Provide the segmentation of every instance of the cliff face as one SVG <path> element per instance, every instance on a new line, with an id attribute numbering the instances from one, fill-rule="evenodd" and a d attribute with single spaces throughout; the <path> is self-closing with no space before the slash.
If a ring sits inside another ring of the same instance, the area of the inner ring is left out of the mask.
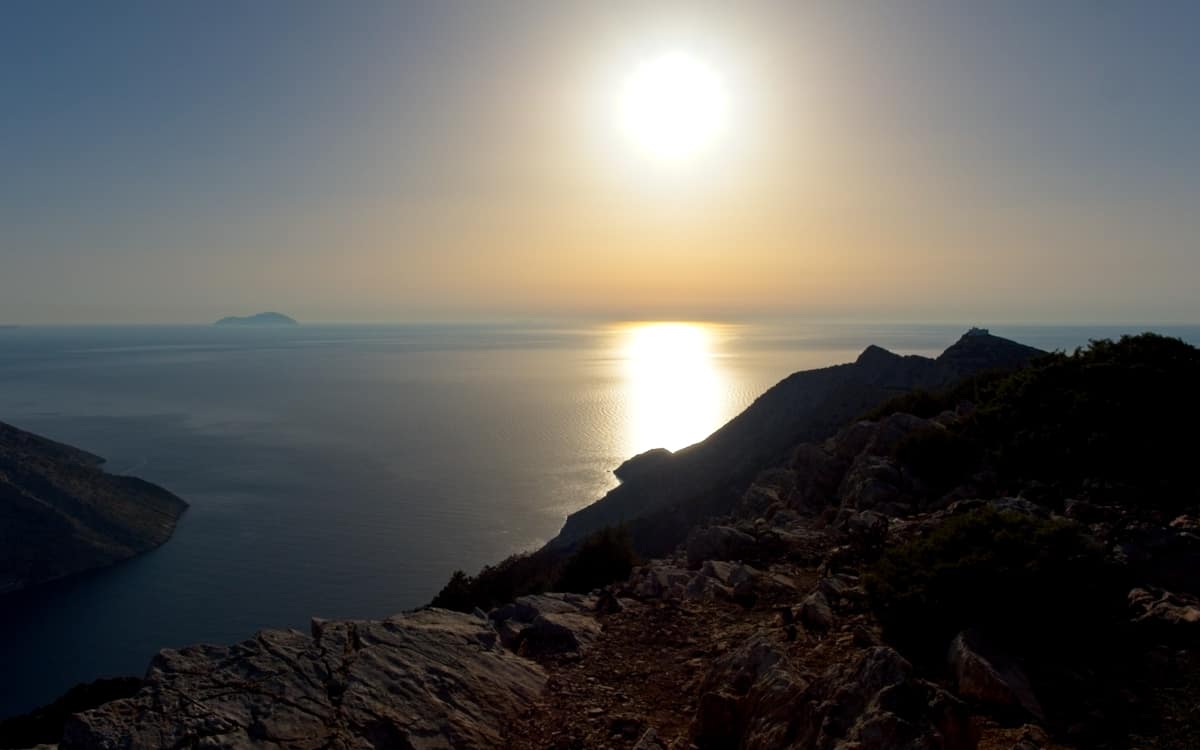
<path id="1" fill-rule="evenodd" d="M 757 472 L 781 462 L 790 448 L 801 442 L 825 439 L 846 422 L 894 396 L 917 388 L 934 389 L 971 374 L 995 368 L 1010 369 L 1024 365 L 1043 351 L 982 332 L 971 331 L 936 359 L 917 356 L 900 356 L 876 346 L 868 347 L 854 363 L 795 373 L 768 390 L 739 415 L 703 441 L 673 454 L 650 452 L 617 470 L 623 483 L 600 500 L 572 514 L 549 548 L 565 548 L 605 526 L 632 522 L 632 534 L 639 549 L 648 555 L 667 551 L 680 541 L 679 533 L 708 516 L 726 512 Z"/>
<path id="2" fill-rule="evenodd" d="M 108 474 L 101 469 L 102 458 L 0 423 L 0 595 L 111 563 L 151 550 L 168 539 L 187 504 L 166 490 L 136 478 Z"/>

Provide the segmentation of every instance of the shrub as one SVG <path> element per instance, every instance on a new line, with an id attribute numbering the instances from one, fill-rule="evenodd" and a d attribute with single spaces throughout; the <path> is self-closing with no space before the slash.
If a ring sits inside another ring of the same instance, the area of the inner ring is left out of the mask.
<path id="1" fill-rule="evenodd" d="M 1019 371 L 982 373 L 938 393 L 915 392 L 890 400 L 868 416 L 878 419 L 900 411 L 928 417 L 966 400 L 977 408 L 949 433 L 918 433 L 897 448 L 897 457 L 937 489 L 947 489 L 970 468 L 987 468 L 994 472 L 1001 489 L 1015 494 L 1036 483 L 1053 488 L 1055 497 L 1087 497 L 1108 503 L 1124 503 L 1130 507 L 1179 514 L 1200 505 L 1200 483 L 1194 482 L 1192 467 L 1193 441 L 1179 438 L 1179 432 L 1200 421 L 1200 400 L 1195 397 L 1196 384 L 1200 382 L 1200 350 L 1179 340 L 1150 333 L 1123 337 L 1119 341 L 1099 340 L 1071 354 L 1048 354 Z"/>
<path id="2" fill-rule="evenodd" d="M 899 442 L 894 451 L 896 459 L 939 494 L 950 489 L 972 472 L 979 464 L 982 458 L 981 449 L 958 429 L 932 425 L 909 434 Z"/>
<path id="3" fill-rule="evenodd" d="M 638 561 L 627 530 L 624 526 L 606 528 L 589 536 L 578 545 L 573 553 L 543 548 L 535 552 L 512 555 L 497 565 L 484 567 L 476 576 L 466 575 L 462 570 L 455 571 L 447 583 L 428 605 L 467 613 L 476 608 L 487 610 L 509 602 L 521 596 L 550 590 L 584 592 L 627 577 Z"/>
<path id="4" fill-rule="evenodd" d="M 134 677 L 105 678 L 74 686 L 51 704 L 39 708 L 27 714 L 13 717 L 0 721 L 0 748 L 24 748 L 42 744 L 54 744 L 62 741 L 64 726 L 71 715 L 98 707 L 112 701 L 130 697 L 137 693 L 143 683 L 142 679 Z"/>
<path id="5" fill-rule="evenodd" d="M 430 603 L 430 606 L 468 612 L 476 608 L 488 610 L 523 595 L 543 592 L 551 588 L 561 569 L 562 557 L 559 553 L 543 549 L 533 553 L 512 555 L 496 565 L 486 566 L 475 576 L 468 576 L 461 571 L 455 571 L 450 580 Z"/>
<path id="6" fill-rule="evenodd" d="M 865 583 L 872 607 L 883 625 L 885 637 L 920 660 L 939 660 L 954 634 L 969 627 L 981 627 L 1000 638 L 1017 653 L 1031 654 L 1098 637 L 1111 615 L 1123 606 L 1123 589 L 1104 569 L 1101 552 L 1073 523 L 1041 520 L 1017 513 L 984 509 L 948 519 L 930 534 L 889 550 L 868 572 Z"/>
<path id="7" fill-rule="evenodd" d="M 626 527 L 607 527 L 588 537 L 565 563 L 554 588 L 563 591 L 585 593 L 613 582 L 626 579 L 639 562 Z"/>

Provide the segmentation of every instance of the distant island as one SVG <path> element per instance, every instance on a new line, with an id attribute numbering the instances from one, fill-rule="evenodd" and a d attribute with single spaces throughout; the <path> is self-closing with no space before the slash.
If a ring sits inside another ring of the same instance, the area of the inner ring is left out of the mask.
<path id="1" fill-rule="evenodd" d="M 277 312 L 264 312 L 247 316 L 231 316 L 223 318 L 215 322 L 214 326 L 254 326 L 259 327 L 292 326 L 299 325 L 298 321 L 291 317 Z"/>

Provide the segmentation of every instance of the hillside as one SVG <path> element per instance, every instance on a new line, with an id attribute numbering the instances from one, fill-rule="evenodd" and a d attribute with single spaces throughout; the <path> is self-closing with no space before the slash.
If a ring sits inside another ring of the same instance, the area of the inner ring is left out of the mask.
<path id="1" fill-rule="evenodd" d="M 136 478 L 109 474 L 101 470 L 102 458 L 0 423 L 0 595 L 119 561 L 147 551 L 167 541 L 187 504 L 166 490 Z"/>

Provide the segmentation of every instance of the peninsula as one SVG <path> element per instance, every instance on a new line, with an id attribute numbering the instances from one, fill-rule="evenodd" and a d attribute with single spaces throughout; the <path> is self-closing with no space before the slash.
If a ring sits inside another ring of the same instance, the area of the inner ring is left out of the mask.
<path id="1" fill-rule="evenodd" d="M 120 561 L 155 548 L 168 540 L 188 504 L 163 488 L 134 477 L 109 474 L 101 469 L 104 459 L 84 451 L 33 434 L 0 422 L 0 595 Z"/>

